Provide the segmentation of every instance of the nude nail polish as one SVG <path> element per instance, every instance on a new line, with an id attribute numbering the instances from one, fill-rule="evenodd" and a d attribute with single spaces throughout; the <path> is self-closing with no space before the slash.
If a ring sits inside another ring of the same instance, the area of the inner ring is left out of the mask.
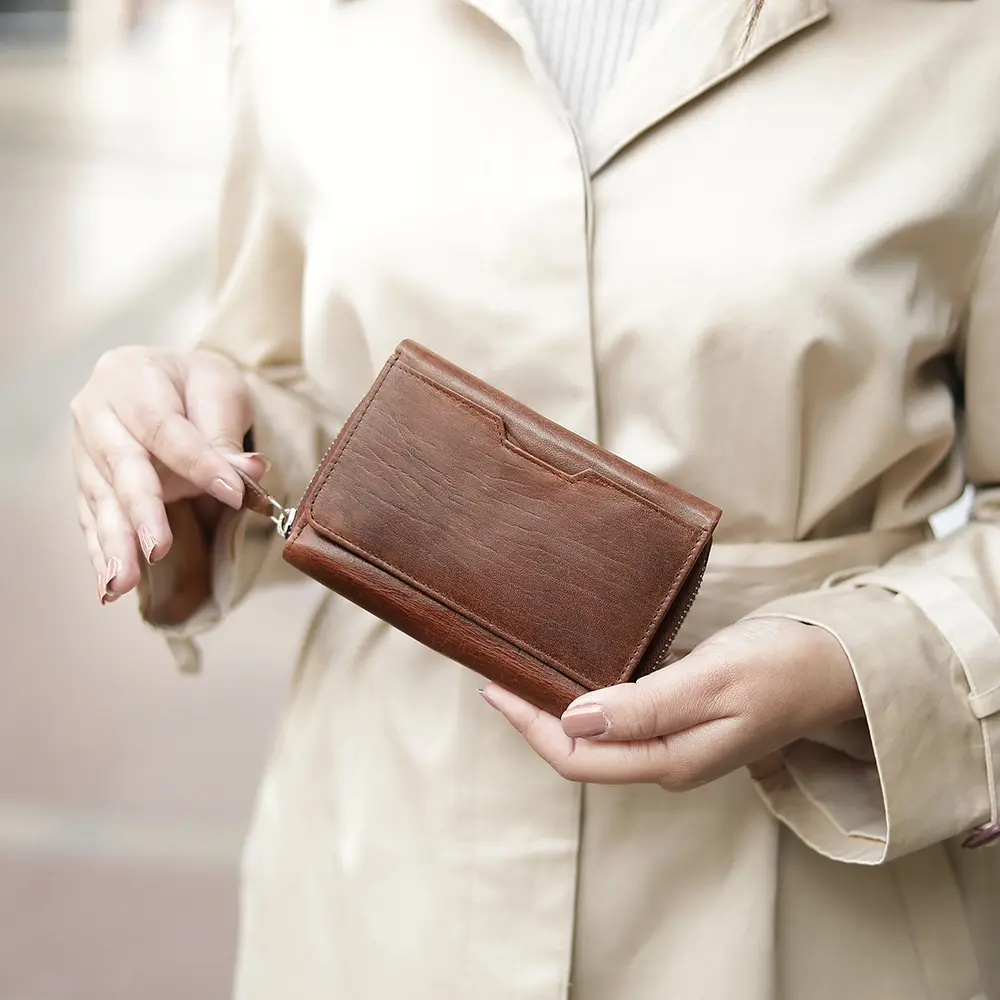
<path id="1" fill-rule="evenodd" d="M 224 480 L 216 477 L 211 486 L 212 495 L 222 502 L 231 507 L 239 507 L 239 491 Z"/>
<path id="2" fill-rule="evenodd" d="M 604 735 L 610 727 L 610 722 L 603 708 L 598 704 L 584 704 L 568 709 L 562 716 L 563 731 L 569 736 L 575 738 L 592 738 Z"/>
<path id="3" fill-rule="evenodd" d="M 105 574 L 102 583 L 102 595 L 101 600 L 102 604 L 106 604 L 116 599 L 118 595 L 112 593 L 110 588 L 121 567 L 119 561 L 113 557 L 109 558 Z"/>
<path id="4" fill-rule="evenodd" d="M 270 460 L 260 453 L 254 452 L 244 453 L 244 457 L 258 460 L 262 463 L 265 474 L 272 467 L 272 463 Z"/>
<path id="5" fill-rule="evenodd" d="M 153 564 L 153 557 L 157 541 L 150 530 L 146 525 L 140 525 L 137 533 L 140 545 L 148 563 Z"/>

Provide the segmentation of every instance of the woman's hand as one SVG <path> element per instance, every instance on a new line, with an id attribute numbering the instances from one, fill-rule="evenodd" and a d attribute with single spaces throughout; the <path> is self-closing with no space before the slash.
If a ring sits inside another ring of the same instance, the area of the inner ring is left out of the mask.
<path id="1" fill-rule="evenodd" d="M 178 501 L 206 497 L 209 521 L 226 507 L 240 509 L 244 489 L 234 465 L 258 480 L 267 467 L 262 457 L 242 453 L 242 440 L 253 419 L 245 378 L 237 366 L 222 356 L 206 352 L 179 353 L 147 347 L 126 347 L 104 354 L 71 406 L 74 422 L 73 455 L 78 488 L 78 513 L 97 577 L 100 600 L 105 603 L 131 590 L 139 581 L 139 550 L 151 564 L 165 555 L 173 542 L 165 506 Z"/>
<path id="2" fill-rule="evenodd" d="M 559 720 L 492 683 L 483 690 L 484 698 L 516 727 L 535 751 L 566 779 L 596 783 L 656 783 L 671 791 L 689 790 L 745 765 L 751 765 L 809 733 L 864 715 L 851 665 L 838 640 L 826 630 L 790 620 L 763 618 L 740 622 L 716 634 L 680 660 L 635 683 L 622 684 L 579 697 Z"/>

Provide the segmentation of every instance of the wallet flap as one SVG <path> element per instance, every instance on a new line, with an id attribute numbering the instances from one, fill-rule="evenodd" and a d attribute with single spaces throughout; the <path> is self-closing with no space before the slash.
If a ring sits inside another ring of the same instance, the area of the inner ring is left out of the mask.
<path id="1" fill-rule="evenodd" d="M 391 361 L 319 471 L 305 502 L 307 517 L 314 530 L 587 687 L 615 684 L 631 674 L 707 541 L 718 515 L 709 505 L 686 510 L 683 494 L 622 462 L 639 477 L 638 486 L 613 470 L 597 470 L 578 446 L 582 439 L 561 443 L 551 424 L 488 387 L 489 398 L 430 376 L 424 352 L 420 371 L 402 350 Z M 656 503 L 656 483 L 665 491 L 666 503 Z"/>

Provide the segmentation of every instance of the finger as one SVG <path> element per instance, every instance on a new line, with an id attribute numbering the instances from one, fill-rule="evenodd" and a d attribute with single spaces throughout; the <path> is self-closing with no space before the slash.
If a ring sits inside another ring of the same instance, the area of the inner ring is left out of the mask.
<path id="1" fill-rule="evenodd" d="M 212 445 L 235 456 L 243 453 L 243 440 L 252 422 L 251 409 L 245 378 L 242 373 L 229 362 L 208 352 L 199 352 L 189 366 L 185 383 L 184 404 L 188 417 Z"/>
<path id="2" fill-rule="evenodd" d="M 103 410 L 91 421 L 88 429 L 90 438 L 100 450 L 108 481 L 114 492 L 121 507 L 135 532 L 144 555 L 151 564 L 166 555 L 172 544 L 173 538 L 164 504 L 161 479 L 150 459 L 149 453 L 130 435 L 110 410 Z M 97 462 L 91 459 L 93 466 L 97 468 Z"/>
<path id="3" fill-rule="evenodd" d="M 606 784 L 658 782 L 670 768 L 671 754 L 664 740 L 655 740 L 615 743 L 570 738 L 564 731 L 559 719 L 538 709 L 517 696 L 493 683 L 483 689 L 483 697 L 517 729 L 536 753 L 547 762 L 562 776 L 570 780 Z"/>
<path id="4" fill-rule="evenodd" d="M 197 356 L 197 363 L 190 366 L 185 391 L 185 407 L 188 418 L 214 448 L 258 482 L 271 464 L 263 455 L 243 452 L 243 440 L 252 423 L 252 409 L 245 378 L 242 372 L 227 360 L 201 351 Z"/>
<path id="5" fill-rule="evenodd" d="M 100 474 L 87 453 L 78 450 L 76 458 L 76 470 L 81 493 L 94 521 L 99 547 L 105 562 L 100 585 L 103 589 L 102 603 L 107 603 L 128 592 L 139 582 L 139 569 L 135 534 L 130 523 L 122 510 L 112 489 Z"/>
<path id="6" fill-rule="evenodd" d="M 111 409 L 120 422 L 139 444 L 175 473 L 234 509 L 242 507 L 243 483 L 230 463 L 211 446 L 204 436 L 185 416 L 184 403 L 174 382 L 151 360 L 135 370 L 133 391 L 111 397 Z"/>
<path id="7" fill-rule="evenodd" d="M 92 512 L 81 492 L 78 496 L 78 520 L 85 539 L 88 553 L 95 575 L 99 599 L 103 602 L 106 592 L 104 584 L 104 580 L 107 567 L 107 560 L 102 551 L 98 539 L 96 523 Z"/>
<path id="8" fill-rule="evenodd" d="M 682 731 L 725 714 L 718 695 L 725 681 L 719 678 L 725 670 L 720 663 L 701 653 L 695 652 L 635 683 L 620 684 L 583 695 L 573 702 L 561 718 L 564 731 L 569 737 L 611 741 L 629 741 L 649 739 Z"/>

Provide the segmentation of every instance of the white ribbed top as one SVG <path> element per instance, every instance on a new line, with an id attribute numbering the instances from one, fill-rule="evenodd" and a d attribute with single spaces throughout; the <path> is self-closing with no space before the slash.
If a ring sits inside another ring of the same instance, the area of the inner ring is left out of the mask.
<path id="1" fill-rule="evenodd" d="M 665 0 L 521 0 L 534 27 L 540 55 L 572 116 L 582 129 L 588 124 L 601 97 L 612 85 L 620 70 L 631 57 L 639 40 L 655 21 Z"/>

